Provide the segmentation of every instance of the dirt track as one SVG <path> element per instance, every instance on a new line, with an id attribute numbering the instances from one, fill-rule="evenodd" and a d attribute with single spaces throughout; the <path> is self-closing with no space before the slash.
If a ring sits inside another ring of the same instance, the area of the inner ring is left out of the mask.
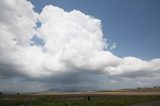
<path id="1" fill-rule="evenodd" d="M 82 92 L 68 93 L 40 93 L 30 94 L 33 95 L 48 95 L 63 96 L 88 96 L 86 95 L 95 96 L 104 96 L 111 95 L 115 96 L 126 95 L 138 96 L 139 94 L 139 96 L 143 95 L 141 96 L 146 95 L 160 95 L 160 91 L 156 91 L 148 92 L 144 91 L 146 92 L 134 92 L 136 91 L 128 92 L 123 92 L 119 91 L 121 92 Z"/>
<path id="2" fill-rule="evenodd" d="M 154 101 L 147 103 L 143 103 L 139 104 L 129 105 L 130 106 L 160 106 L 160 101 Z"/>

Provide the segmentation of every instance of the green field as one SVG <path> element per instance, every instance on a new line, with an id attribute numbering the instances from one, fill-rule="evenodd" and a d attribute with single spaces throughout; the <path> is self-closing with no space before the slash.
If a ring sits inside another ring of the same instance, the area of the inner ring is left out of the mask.
<path id="1" fill-rule="evenodd" d="M 88 96 L 78 96 L 80 95 L 74 96 L 67 96 L 63 95 L 59 96 L 51 95 L 1 95 L 0 98 L 0 106 L 124 106 L 132 104 L 147 102 L 156 100 L 160 100 L 160 96 L 116 96 L 112 95 L 104 96 L 90 96 L 90 100 L 88 102 L 87 97 Z"/>

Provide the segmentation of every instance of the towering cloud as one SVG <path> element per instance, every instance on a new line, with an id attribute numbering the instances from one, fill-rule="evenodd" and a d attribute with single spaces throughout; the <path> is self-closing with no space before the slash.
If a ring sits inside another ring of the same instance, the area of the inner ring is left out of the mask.
<path id="1" fill-rule="evenodd" d="M 106 41 L 103 37 L 101 20 L 95 18 L 91 16 L 85 14 L 77 10 L 67 12 L 60 8 L 52 5 L 45 6 L 40 14 L 36 13 L 33 9 L 33 5 L 29 1 L 21 0 L 1 0 L 0 5 L 1 9 L 0 10 L 1 15 L 0 16 L 0 78 L 16 77 L 20 77 L 24 76 L 27 78 L 32 78 L 32 80 L 43 80 L 51 82 L 58 84 L 62 84 L 67 87 L 69 86 L 73 86 L 73 84 L 80 85 L 87 82 L 92 82 L 94 78 L 92 77 L 97 77 L 99 75 L 104 75 L 109 79 L 114 79 L 129 78 L 129 79 L 136 78 L 143 78 L 148 79 L 150 78 L 159 79 L 160 71 L 160 60 L 159 58 L 148 61 L 143 60 L 135 57 L 128 57 L 120 58 L 114 55 L 110 52 L 108 48 L 104 50 L 107 45 Z M 37 22 L 41 23 L 41 26 L 36 26 Z M 45 43 L 42 45 L 38 45 L 38 42 Z M 32 39 L 36 36 L 37 39 Z M 40 38 L 40 41 L 36 40 Z M 105 80 L 104 78 L 99 80 Z"/>

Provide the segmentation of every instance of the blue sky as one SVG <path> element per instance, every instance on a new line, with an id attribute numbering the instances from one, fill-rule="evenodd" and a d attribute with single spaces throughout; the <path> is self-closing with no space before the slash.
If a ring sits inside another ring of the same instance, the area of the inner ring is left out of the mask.
<path id="1" fill-rule="evenodd" d="M 33 4 L 35 7 L 35 11 L 40 12 L 45 5 L 54 5 L 64 9 L 66 11 L 70 11 L 74 9 L 79 10 L 86 14 L 90 15 L 96 18 L 101 19 L 103 27 L 103 32 L 104 36 L 108 41 L 110 45 L 115 42 L 116 44 L 117 42 L 117 48 L 112 50 L 112 54 L 113 53 L 118 56 L 122 57 L 127 56 L 133 56 L 147 60 L 149 60 L 155 58 L 160 57 L 160 12 L 159 14 L 160 8 L 160 1 L 158 0 L 86 0 L 78 0 L 80 1 L 74 0 L 40 0 L 42 1 L 36 0 L 30 0 Z"/>

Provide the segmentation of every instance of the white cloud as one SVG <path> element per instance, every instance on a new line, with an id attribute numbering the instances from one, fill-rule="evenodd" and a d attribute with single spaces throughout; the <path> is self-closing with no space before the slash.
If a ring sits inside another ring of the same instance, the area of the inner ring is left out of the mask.
<path id="1" fill-rule="evenodd" d="M 138 77 L 151 77 L 155 76 L 160 73 L 160 68 L 156 65 L 159 64 L 160 64 L 159 61 L 160 59 L 156 59 L 155 61 L 155 59 L 148 61 L 142 60 L 138 58 L 132 57 L 124 57 L 120 64 L 115 67 L 112 67 L 106 68 L 106 72 L 109 72 L 111 76 L 112 75 L 120 75 L 120 76 L 133 78 Z"/>
<path id="2" fill-rule="evenodd" d="M 12 77 L 16 73 L 21 76 L 22 75 L 33 78 L 38 79 L 43 79 L 52 78 L 56 81 L 57 76 L 61 76 L 71 82 L 70 77 L 75 80 L 77 84 L 90 80 L 90 74 L 96 77 L 96 74 L 102 74 L 109 78 L 116 77 L 122 78 L 124 77 L 129 78 L 133 78 L 137 77 L 139 78 L 143 77 L 151 78 L 149 77 L 159 78 L 158 76 L 160 73 L 160 60 L 159 58 L 148 61 L 142 60 L 138 58 L 134 57 L 128 57 L 120 58 L 112 54 L 107 47 L 107 40 L 103 38 L 101 20 L 95 18 L 91 16 L 85 14 L 77 10 L 67 12 L 60 8 L 53 5 L 45 6 L 40 14 L 36 13 L 33 9 L 33 5 L 29 2 L 24 0 L 1 0 L 0 3 L 1 10 L 0 11 L 0 51 L 0 78 L 3 78 L 4 76 L 8 76 Z M 40 38 L 44 40 L 45 44 L 46 45 L 42 46 L 30 45 L 32 37 L 36 34 Z M 41 22 L 42 26 L 36 30 L 35 29 L 37 19 Z M 109 49 L 113 49 L 117 46 L 115 42 Z M 72 76 L 70 75 L 83 75 L 78 77 Z M 115 79 L 112 80 L 116 81 Z"/>
<path id="3" fill-rule="evenodd" d="M 112 50 L 116 48 L 117 47 L 117 43 L 113 43 L 110 48 L 110 50 Z"/>

